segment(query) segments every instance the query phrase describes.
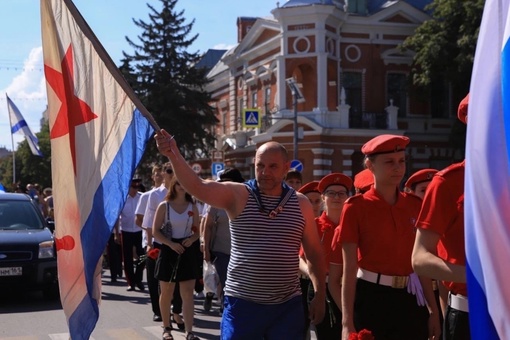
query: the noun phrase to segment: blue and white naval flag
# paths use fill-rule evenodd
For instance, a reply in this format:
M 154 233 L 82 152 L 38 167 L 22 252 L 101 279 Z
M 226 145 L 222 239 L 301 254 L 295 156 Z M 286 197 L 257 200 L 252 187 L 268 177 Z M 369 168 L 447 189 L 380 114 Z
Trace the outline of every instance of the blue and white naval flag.
M 17 133 L 25 136 L 32 153 L 37 156 L 43 156 L 43 155 L 39 148 L 38 141 L 37 137 L 33 134 L 26 121 L 17 107 L 11 99 L 6 95 L 11 128 L 11 134 Z

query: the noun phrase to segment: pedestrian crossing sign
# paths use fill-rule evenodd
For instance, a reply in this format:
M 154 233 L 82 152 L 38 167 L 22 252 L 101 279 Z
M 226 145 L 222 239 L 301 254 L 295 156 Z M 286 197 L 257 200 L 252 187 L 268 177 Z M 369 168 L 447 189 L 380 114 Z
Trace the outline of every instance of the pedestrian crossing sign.
M 258 109 L 243 109 L 242 124 L 244 129 L 245 128 L 260 128 L 261 126 L 261 119 L 260 110 Z

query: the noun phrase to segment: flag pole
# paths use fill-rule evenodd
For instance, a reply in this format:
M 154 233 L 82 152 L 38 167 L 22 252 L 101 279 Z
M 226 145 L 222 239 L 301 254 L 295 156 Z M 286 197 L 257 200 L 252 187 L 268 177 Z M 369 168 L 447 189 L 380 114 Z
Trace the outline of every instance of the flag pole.
M 16 178 L 15 157 L 14 142 L 12 130 L 12 122 L 10 113 L 8 112 L 9 114 L 9 125 L 11 129 L 10 133 L 11 135 L 12 154 L 13 158 L 13 179 L 12 181 L 14 185 L 16 182 Z M 7 105 L 9 106 L 9 100 L 7 93 L 6 94 L 6 99 Z M 9 107 L 8 107 L 8 111 L 9 111 Z

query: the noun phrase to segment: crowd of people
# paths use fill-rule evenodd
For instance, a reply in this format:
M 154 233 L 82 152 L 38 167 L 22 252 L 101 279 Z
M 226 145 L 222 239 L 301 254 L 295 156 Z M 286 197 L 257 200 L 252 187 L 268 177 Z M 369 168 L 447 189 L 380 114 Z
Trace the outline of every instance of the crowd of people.
M 469 339 L 468 315 L 463 236 L 463 163 L 455 164 L 443 170 L 423 169 L 411 175 L 401 189 L 406 172 L 406 148 L 410 142 L 408 137 L 396 135 L 379 135 L 366 142 L 362 148 L 365 170 L 357 174 L 353 180 L 342 173 L 332 173 L 319 180 L 303 184 L 301 173 L 290 169 L 287 152 L 281 144 L 269 141 L 258 148 L 255 157 L 255 179 L 244 182 L 203 180 L 195 174 L 180 153 L 176 141 L 162 129 L 156 136 L 159 151 L 169 158 L 175 176 L 187 193 L 212 207 L 207 210 L 214 213 L 200 230 L 209 230 L 211 225 L 229 227 L 230 247 L 221 252 L 228 260 L 226 279 L 223 273 L 223 312 L 221 326 L 221 339 L 306 339 L 314 328 L 318 339 L 349 339 L 362 333 L 380 339 Z M 205 260 L 212 260 L 210 237 L 202 240 L 202 251 L 206 251 Z M 466 124 L 468 96 L 459 107 L 459 119 Z M 162 339 L 172 339 L 171 329 L 166 329 Z M 173 251 L 178 254 L 187 246 L 182 244 Z M 222 209 L 224 216 L 217 216 Z
M 463 236 L 463 162 L 441 170 L 423 168 L 402 181 L 406 175 L 406 148 L 410 142 L 408 137 L 396 135 L 379 135 L 366 142 L 362 148 L 365 169 L 351 178 L 341 173 L 333 172 L 319 180 L 303 183 L 302 173 L 289 168 L 288 153 L 280 143 L 268 142 L 258 147 L 255 157 L 255 178 L 247 181 L 238 169 L 228 168 L 214 181 L 198 177 L 180 153 L 176 141 L 162 129 L 156 136 L 158 150 L 171 161 L 152 169 L 153 189 L 141 194 L 139 179 L 133 178 L 126 204 L 113 231 L 108 250 L 112 282 L 122 276 L 122 266 L 129 290 L 145 290 L 141 275 L 145 268 L 154 321 L 163 322 L 162 340 L 173 340 L 173 322 L 186 333 L 186 339 L 199 339 L 193 332 L 194 294 L 203 290 L 202 262 L 213 263 L 219 278 L 218 290 L 206 292 L 203 309 L 208 310 L 215 295 L 221 304 L 221 339 L 309 339 L 312 330 L 318 339 L 351 339 L 360 333 L 378 339 L 469 339 L 468 315 Z M 459 107 L 459 119 L 467 121 L 467 97 Z

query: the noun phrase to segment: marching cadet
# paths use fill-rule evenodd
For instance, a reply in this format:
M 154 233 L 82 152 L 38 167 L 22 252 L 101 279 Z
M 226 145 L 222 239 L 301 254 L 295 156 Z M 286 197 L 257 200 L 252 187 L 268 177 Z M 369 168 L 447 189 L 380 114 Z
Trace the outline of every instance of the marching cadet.
M 297 191 L 304 194 L 309 199 L 312 204 L 313 209 L 315 217 L 319 217 L 321 215 L 322 207 L 322 201 L 320 192 L 318 191 L 318 187 L 319 181 L 312 181 L 305 184 L 301 187 Z
M 431 181 L 433 176 L 439 171 L 435 169 L 423 169 L 416 172 L 408 178 L 404 186 L 404 191 L 408 193 L 412 193 L 419 197 L 423 199 L 427 188 Z
M 371 331 L 375 339 L 410 339 L 417 340 L 440 335 L 438 309 L 435 302 L 430 279 L 418 277 L 413 271 L 411 264 L 411 257 L 415 234 L 415 222 L 421 207 L 421 200 L 415 196 L 400 192 L 399 187 L 406 169 L 406 160 L 405 149 L 409 142 L 409 138 L 395 135 L 380 135 L 367 142 L 362 148 L 365 158 L 365 165 L 374 175 L 374 184 L 366 193 L 353 196 L 345 202 L 339 225 L 336 229 L 332 245 L 331 263 L 343 255 L 343 278 L 341 291 L 342 307 L 342 339 L 347 340 L 350 334 L 365 329 Z M 426 298 L 429 308 L 424 307 Z
M 412 258 L 413 267 L 418 274 L 441 280 L 449 292 L 448 301 L 443 330 L 443 340 L 470 340 L 468 300 L 466 281 L 466 261 L 464 239 L 464 179 L 465 161 L 461 162 L 454 164 L 439 172 L 434 176 L 426 192 L 421 210 L 416 224 L 417 228 L 416 238 Z M 467 123 L 467 118 L 469 94 L 460 103 L 457 116 L 462 122 Z
M 300 273 L 300 284 L 302 295 L 302 300 L 304 312 L 305 332 L 305 339 L 310 339 L 310 321 L 308 317 L 308 292 L 311 282 L 308 276 L 308 265 L 304 257 L 304 253 L 301 248 L 300 255 L 299 263 Z M 309 200 L 311 202 L 315 218 L 316 217 L 320 217 L 322 210 L 322 202 L 321 195 L 318 189 L 319 181 L 312 181 L 307 183 L 300 187 L 297 191 L 305 195 Z
M 341 173 L 332 173 L 322 178 L 318 185 L 318 190 L 320 191 L 324 209 L 320 217 L 316 218 L 317 228 L 326 262 L 326 267 L 330 272 L 327 278 L 328 286 L 326 292 L 326 312 L 323 321 L 315 326 L 318 340 L 339 339 L 341 335 L 341 302 L 340 290 L 342 271 L 342 266 L 335 265 L 331 270 L 330 263 L 331 245 L 335 229 L 339 223 L 344 203 L 349 196 L 352 188 L 353 182 L 349 177 Z M 332 284 L 333 290 L 329 289 Z
M 374 182 L 374 178 L 372 173 L 369 169 L 365 169 L 356 174 L 354 178 L 354 183 L 355 193 L 358 194 L 362 194 L 369 190 L 373 184 Z

